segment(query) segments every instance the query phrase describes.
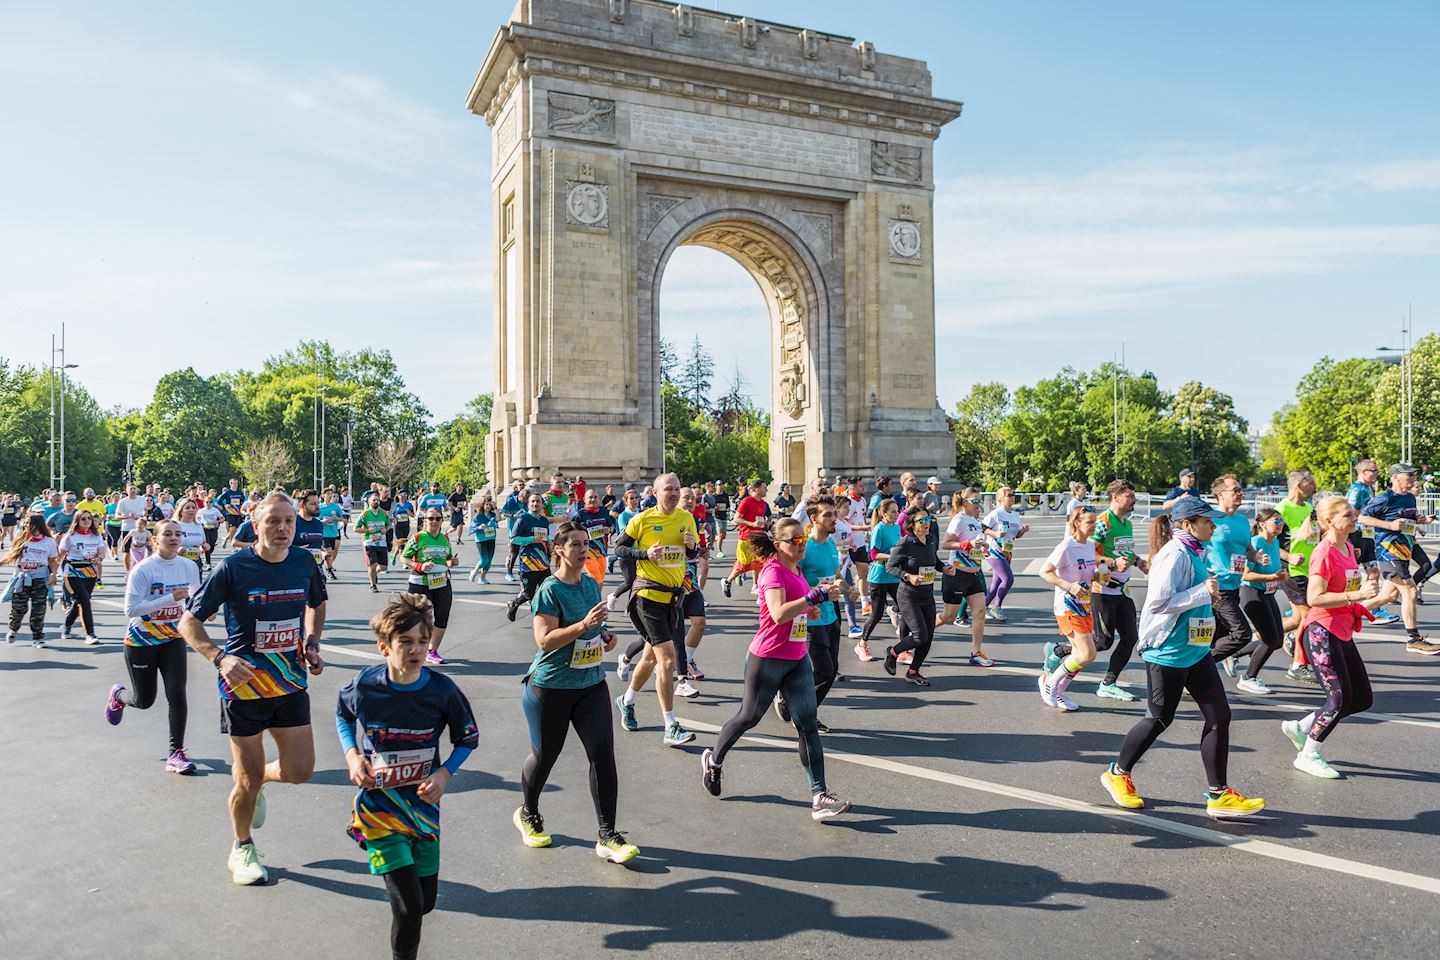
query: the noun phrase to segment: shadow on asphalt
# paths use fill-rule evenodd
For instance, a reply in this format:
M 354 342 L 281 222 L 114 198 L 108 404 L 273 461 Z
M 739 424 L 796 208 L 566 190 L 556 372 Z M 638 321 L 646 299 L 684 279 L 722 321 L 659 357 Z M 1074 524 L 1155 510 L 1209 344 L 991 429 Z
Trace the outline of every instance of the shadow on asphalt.
M 88 670 L 99 669 L 95 665 L 58 661 L 43 660 L 45 661 L 0 661 L 0 671 L 13 671 L 47 669 L 78 670 Z

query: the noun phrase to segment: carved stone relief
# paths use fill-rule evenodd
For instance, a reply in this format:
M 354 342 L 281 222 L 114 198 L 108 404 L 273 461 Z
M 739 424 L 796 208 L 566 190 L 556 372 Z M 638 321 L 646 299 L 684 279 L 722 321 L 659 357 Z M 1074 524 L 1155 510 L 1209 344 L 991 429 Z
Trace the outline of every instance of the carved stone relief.
M 889 238 L 890 257 L 898 259 L 917 261 L 922 258 L 922 236 L 918 222 L 907 220 L 890 219 L 889 224 Z
M 871 173 L 876 176 L 919 182 L 922 178 L 922 152 L 919 147 L 880 141 L 872 141 L 871 160 Z
M 606 99 L 578 96 L 550 91 L 548 95 L 549 113 L 549 131 L 560 136 L 609 141 L 615 141 L 615 101 Z
M 567 224 L 598 228 L 608 228 L 608 185 L 582 181 L 568 180 L 565 201 L 565 211 Z

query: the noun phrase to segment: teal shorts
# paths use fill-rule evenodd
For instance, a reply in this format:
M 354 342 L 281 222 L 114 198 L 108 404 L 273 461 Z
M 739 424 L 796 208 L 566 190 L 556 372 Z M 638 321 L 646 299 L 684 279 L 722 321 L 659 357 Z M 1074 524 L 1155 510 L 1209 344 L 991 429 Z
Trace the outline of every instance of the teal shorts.
M 404 834 L 390 834 L 377 839 L 366 840 L 366 848 L 369 858 L 370 873 L 379 876 L 414 865 L 418 876 L 433 876 L 439 874 L 440 858 L 440 843 L 438 839 L 431 840 Z

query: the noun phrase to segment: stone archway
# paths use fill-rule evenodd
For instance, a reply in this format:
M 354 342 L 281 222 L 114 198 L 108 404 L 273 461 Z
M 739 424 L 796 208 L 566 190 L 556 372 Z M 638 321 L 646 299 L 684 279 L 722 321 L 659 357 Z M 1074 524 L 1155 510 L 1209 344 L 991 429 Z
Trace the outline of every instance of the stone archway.
M 488 454 L 493 478 L 540 477 L 558 465 L 597 478 L 637 479 L 659 468 L 663 449 L 659 388 L 659 287 L 668 258 L 681 244 L 703 244 L 733 257 L 758 281 L 771 316 L 771 472 L 794 483 L 819 474 L 913 470 L 948 474 L 954 445 L 935 397 L 931 155 L 940 128 L 960 114 L 960 104 L 932 97 L 924 63 L 876 53 L 869 43 L 651 0 L 527 0 L 497 35 L 469 97 L 469 108 L 491 123 L 495 225 L 495 405 Z

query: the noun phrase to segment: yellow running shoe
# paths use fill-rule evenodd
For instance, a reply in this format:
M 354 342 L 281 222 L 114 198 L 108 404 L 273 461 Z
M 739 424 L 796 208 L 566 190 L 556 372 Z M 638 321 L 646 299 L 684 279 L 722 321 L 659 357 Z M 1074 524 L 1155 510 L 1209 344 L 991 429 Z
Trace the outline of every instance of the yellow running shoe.
M 1205 793 L 1207 815 L 1215 819 L 1238 819 L 1248 817 L 1258 813 L 1264 809 L 1265 803 L 1262 798 L 1248 798 L 1228 787 L 1218 794 Z
M 1101 775 L 1101 782 L 1117 805 L 1131 809 L 1140 809 L 1144 807 L 1144 800 L 1138 796 L 1131 775 L 1116 773 L 1113 763 Z
M 552 841 L 551 836 L 544 832 L 543 820 L 539 814 L 525 815 L 523 805 L 515 810 L 512 821 L 521 834 L 522 841 L 527 847 L 540 848 L 549 846 Z
M 597 856 L 613 863 L 624 863 L 639 855 L 640 851 L 638 847 L 630 843 L 618 832 L 611 832 L 608 837 L 597 841 L 595 849 Z

